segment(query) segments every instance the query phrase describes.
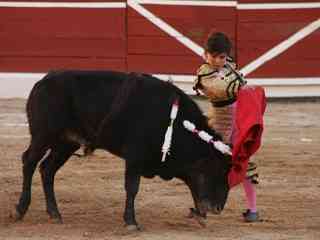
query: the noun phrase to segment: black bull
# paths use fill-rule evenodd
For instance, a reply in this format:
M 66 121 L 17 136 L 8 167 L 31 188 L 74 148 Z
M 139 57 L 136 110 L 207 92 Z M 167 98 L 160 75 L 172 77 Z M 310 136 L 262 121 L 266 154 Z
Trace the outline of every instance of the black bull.
M 49 216 L 56 221 L 62 221 L 56 202 L 54 190 L 54 177 L 58 169 L 83 145 L 89 150 L 104 149 L 125 159 L 125 179 L 126 201 L 124 216 L 125 223 L 130 226 L 138 226 L 135 217 L 134 201 L 139 188 L 140 176 L 151 177 L 157 175 L 166 180 L 177 178 L 186 183 L 190 190 L 196 207 L 193 211 L 198 216 L 205 217 L 209 206 L 222 209 L 226 201 L 228 192 L 227 175 L 230 167 L 224 156 L 212 146 L 197 138 L 183 127 L 182 120 L 188 120 L 196 124 L 197 128 L 208 132 L 216 139 L 220 139 L 219 135 L 209 128 L 205 117 L 195 102 L 188 96 L 170 83 L 164 82 L 149 75 L 133 73 L 129 74 L 109 71 L 62 71 L 60 72 L 51 72 L 35 84 L 29 96 L 26 109 L 31 137 L 30 145 L 22 155 L 23 169 L 23 187 L 19 202 L 16 208 L 17 219 L 22 219 L 28 209 L 31 199 L 31 186 L 33 173 L 41 159 L 40 172 Z M 172 103 L 178 97 L 180 105 L 177 117 L 174 123 L 171 150 L 165 162 L 161 162 L 162 154 L 161 150 L 166 130 L 170 122 L 170 114 Z

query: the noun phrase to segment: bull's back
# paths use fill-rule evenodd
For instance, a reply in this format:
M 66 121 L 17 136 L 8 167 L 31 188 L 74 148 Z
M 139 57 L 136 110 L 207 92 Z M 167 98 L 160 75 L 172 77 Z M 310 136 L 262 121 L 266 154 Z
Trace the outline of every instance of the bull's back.
M 80 129 L 84 132 L 90 132 L 85 128 L 95 128 L 101 118 L 105 115 L 109 108 L 125 74 L 103 71 L 58 71 L 54 72 L 50 72 L 42 79 L 36 83 L 31 91 L 27 101 L 27 115 L 30 126 L 30 131 L 33 136 L 38 130 L 42 132 L 47 131 L 57 131 L 57 129 L 69 128 Z
M 184 138 L 186 133 L 182 128 L 182 121 L 186 119 L 197 122 L 201 119 L 200 127 L 203 129 L 205 121 L 197 105 L 185 94 L 181 90 L 169 83 L 164 82 L 148 75 L 135 74 L 107 71 L 64 71 L 49 73 L 35 85 L 30 94 L 27 105 L 27 111 L 31 134 L 35 135 L 43 133 L 47 135 L 56 135 L 63 134 L 67 131 L 71 132 L 90 143 L 95 142 L 98 135 L 101 140 L 99 146 L 119 155 L 123 145 L 132 142 L 137 146 L 140 142 L 142 148 L 148 146 L 150 150 L 159 151 L 167 127 L 170 121 L 170 112 L 173 102 L 176 98 L 180 98 L 180 108 L 177 121 L 178 130 Z

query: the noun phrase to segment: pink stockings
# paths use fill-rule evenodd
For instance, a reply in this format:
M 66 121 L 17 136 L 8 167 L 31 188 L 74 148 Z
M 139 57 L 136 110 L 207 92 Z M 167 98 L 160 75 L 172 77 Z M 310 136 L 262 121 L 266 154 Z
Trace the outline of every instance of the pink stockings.
M 250 179 L 246 179 L 243 181 L 243 185 L 245 192 L 246 196 L 247 206 L 251 213 L 252 212 L 257 212 L 256 205 L 256 193 L 254 184 L 252 183 Z
M 257 212 L 256 203 L 256 192 L 254 184 L 252 183 L 250 179 L 245 178 L 242 184 L 243 184 L 244 189 L 246 197 L 247 207 L 250 211 L 254 213 Z M 235 101 L 232 106 L 232 112 L 233 116 L 232 125 L 232 133 L 230 137 L 231 142 L 234 143 L 234 142 L 237 137 L 237 129 L 235 126 L 235 120 L 237 104 Z

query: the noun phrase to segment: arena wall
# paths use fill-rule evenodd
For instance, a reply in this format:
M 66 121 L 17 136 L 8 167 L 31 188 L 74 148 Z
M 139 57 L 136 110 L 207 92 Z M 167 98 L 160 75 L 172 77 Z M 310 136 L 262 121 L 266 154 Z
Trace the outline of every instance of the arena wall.
M 320 58 L 320 1 L 311 0 L 307 2 L 294 0 L 288 1 L 265 0 L 263 4 L 258 0 L 220 1 L 136 0 L 82 1 L 12 1 L 0 2 L 0 97 L 26 97 L 33 84 L 51 69 L 109 69 L 123 71 L 140 71 L 154 74 L 165 80 L 171 80 L 190 94 L 196 68 L 202 62 L 203 44 L 210 31 L 223 31 L 229 35 L 235 45 L 233 54 L 249 83 L 266 86 L 268 97 L 307 96 L 320 96 L 320 69 L 318 65 Z

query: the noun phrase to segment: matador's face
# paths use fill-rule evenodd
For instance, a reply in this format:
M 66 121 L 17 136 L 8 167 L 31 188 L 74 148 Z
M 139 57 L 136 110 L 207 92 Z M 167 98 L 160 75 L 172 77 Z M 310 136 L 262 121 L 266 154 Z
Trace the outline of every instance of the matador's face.
M 223 68 L 226 63 L 227 59 L 227 54 L 225 53 L 218 53 L 212 52 L 214 53 L 205 52 L 205 59 L 208 64 L 214 69 L 218 70 L 218 71 Z

